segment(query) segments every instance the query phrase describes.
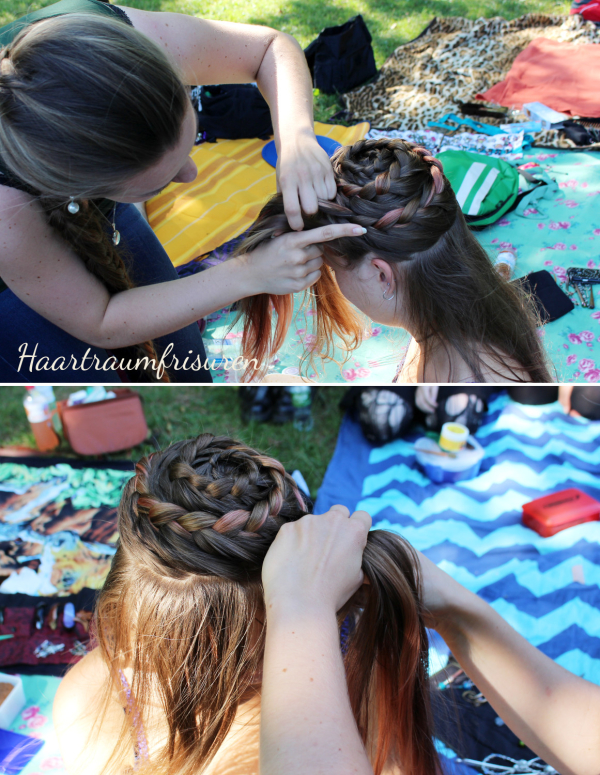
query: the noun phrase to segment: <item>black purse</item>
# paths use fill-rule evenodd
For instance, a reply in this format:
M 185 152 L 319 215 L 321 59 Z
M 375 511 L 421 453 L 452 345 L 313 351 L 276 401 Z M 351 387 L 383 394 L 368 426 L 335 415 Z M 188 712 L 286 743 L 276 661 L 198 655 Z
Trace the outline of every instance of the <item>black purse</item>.
M 342 25 L 326 28 L 318 36 L 304 51 L 313 80 L 314 87 L 327 94 L 348 92 L 377 75 L 373 50 L 371 45 L 372 37 L 361 15 L 357 15 Z

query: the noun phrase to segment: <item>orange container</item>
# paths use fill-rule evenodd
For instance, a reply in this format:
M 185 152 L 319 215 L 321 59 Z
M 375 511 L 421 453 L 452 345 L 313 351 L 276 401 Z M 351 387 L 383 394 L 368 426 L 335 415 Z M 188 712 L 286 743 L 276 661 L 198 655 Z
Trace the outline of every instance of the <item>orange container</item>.
M 116 398 L 68 407 L 64 401 L 59 402 L 58 407 L 62 422 L 64 435 L 73 450 L 81 455 L 99 455 L 128 449 L 144 441 L 148 436 L 148 428 L 139 394 L 128 389 L 115 389 Z
M 578 489 L 573 488 L 563 490 L 527 503 L 523 507 L 522 523 L 545 537 L 553 536 L 560 531 L 579 524 L 600 519 L 600 502 Z

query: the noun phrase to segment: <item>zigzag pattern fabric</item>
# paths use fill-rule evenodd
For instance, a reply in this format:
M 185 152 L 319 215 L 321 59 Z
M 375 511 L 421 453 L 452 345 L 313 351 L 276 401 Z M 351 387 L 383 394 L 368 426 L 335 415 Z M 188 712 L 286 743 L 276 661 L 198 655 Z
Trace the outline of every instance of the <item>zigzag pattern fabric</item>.
M 399 533 L 461 583 L 481 596 L 529 641 L 569 670 L 600 685 L 600 522 L 587 523 L 563 531 L 546 539 L 521 524 L 522 504 L 555 491 L 575 486 L 600 501 L 600 423 L 566 416 L 558 403 L 537 407 L 516 405 L 503 393 L 494 397 L 476 437 L 486 451 L 479 477 L 452 485 L 432 483 L 417 466 L 413 446 L 419 432 L 379 448 L 371 448 L 357 425 L 346 416 L 315 507 L 316 514 L 341 501 L 351 509 L 364 509 L 373 515 L 374 527 Z M 581 575 L 581 566 L 585 583 L 574 580 Z

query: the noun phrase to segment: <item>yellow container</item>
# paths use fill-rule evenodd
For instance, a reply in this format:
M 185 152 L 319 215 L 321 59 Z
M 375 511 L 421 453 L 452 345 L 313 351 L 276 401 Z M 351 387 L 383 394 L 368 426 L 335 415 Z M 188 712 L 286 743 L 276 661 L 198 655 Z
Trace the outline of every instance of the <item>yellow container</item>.
M 439 442 L 440 448 L 445 451 L 455 453 L 461 450 L 465 445 L 469 436 L 469 430 L 465 425 L 454 422 L 443 423 L 440 435 Z

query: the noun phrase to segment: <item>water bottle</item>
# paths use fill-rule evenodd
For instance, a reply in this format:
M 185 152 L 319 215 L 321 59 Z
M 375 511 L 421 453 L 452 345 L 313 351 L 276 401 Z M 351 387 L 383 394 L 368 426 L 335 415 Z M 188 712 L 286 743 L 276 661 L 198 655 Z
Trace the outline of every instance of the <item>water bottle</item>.
M 23 402 L 24 406 L 36 443 L 38 449 L 43 452 L 51 450 L 59 446 L 60 440 L 52 424 L 52 414 L 48 405 L 41 394 L 32 390 L 28 392 Z
M 48 405 L 51 415 L 52 426 L 57 434 L 60 434 L 62 430 L 62 425 L 57 407 L 56 400 L 52 386 L 26 386 L 26 389 L 31 396 L 39 396 L 41 400 Z
M 302 431 L 310 431 L 313 427 L 313 420 L 311 410 L 312 399 L 310 386 L 296 386 L 287 388 L 291 395 L 294 412 L 293 424 L 296 429 Z

